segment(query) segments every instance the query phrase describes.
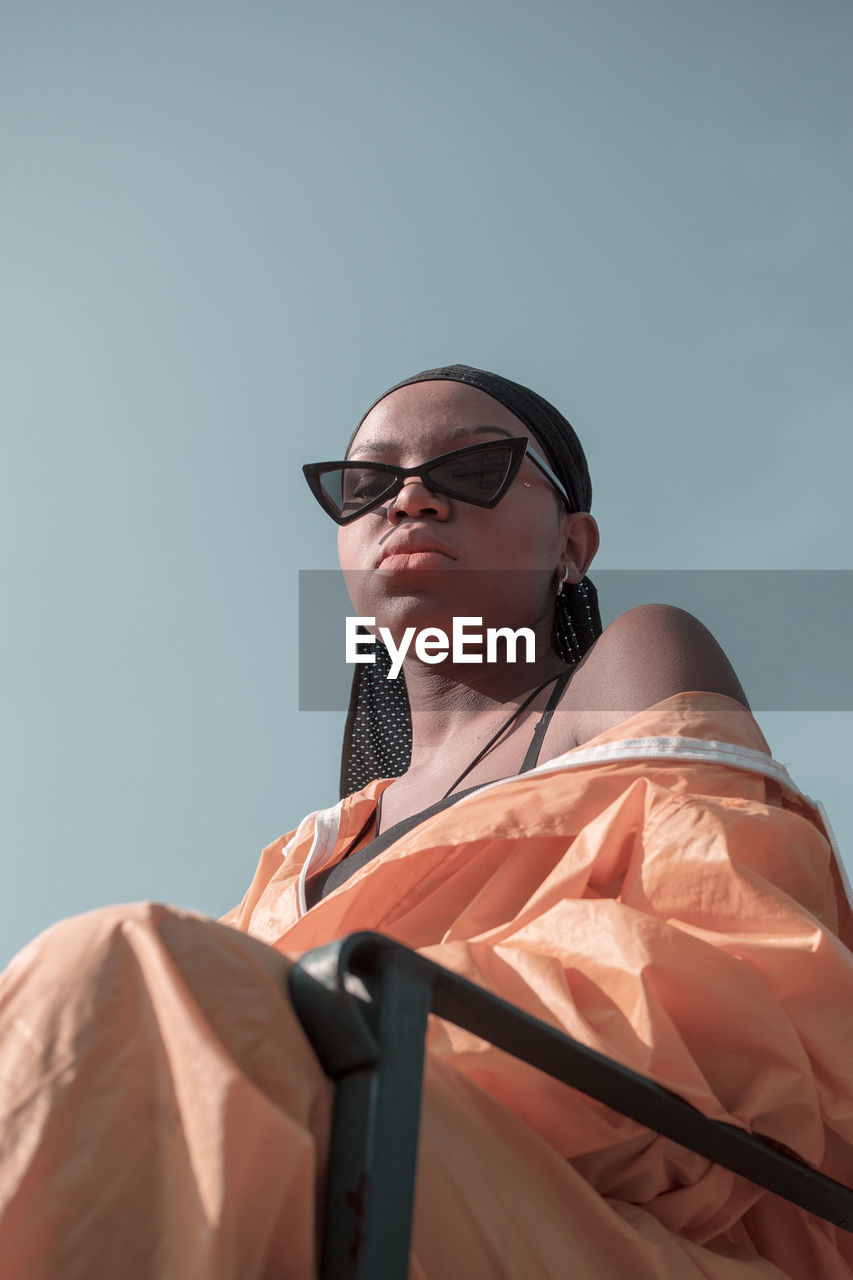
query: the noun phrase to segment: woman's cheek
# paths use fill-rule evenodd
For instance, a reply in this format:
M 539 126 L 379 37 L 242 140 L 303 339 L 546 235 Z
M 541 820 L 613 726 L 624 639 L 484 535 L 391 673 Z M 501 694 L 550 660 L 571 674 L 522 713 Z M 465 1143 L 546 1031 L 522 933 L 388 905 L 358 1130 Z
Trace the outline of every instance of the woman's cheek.
M 369 549 L 365 544 L 365 540 L 357 525 L 340 527 L 338 535 L 338 556 L 341 569 L 345 571 L 368 570 L 372 563 Z

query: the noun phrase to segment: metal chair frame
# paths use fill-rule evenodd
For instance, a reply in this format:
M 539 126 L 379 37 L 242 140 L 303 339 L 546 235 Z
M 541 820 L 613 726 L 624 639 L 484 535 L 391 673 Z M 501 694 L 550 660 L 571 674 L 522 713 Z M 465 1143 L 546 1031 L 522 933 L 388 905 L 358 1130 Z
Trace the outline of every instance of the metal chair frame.
M 381 934 L 361 932 L 305 953 L 288 977 L 291 1000 L 325 1071 L 336 1083 L 322 1237 L 320 1280 L 405 1280 L 408 1274 L 427 1017 L 432 1013 L 471 1032 L 641 1124 L 847 1231 L 853 1231 L 853 1190 L 735 1126 L 711 1120 L 671 1092 Z

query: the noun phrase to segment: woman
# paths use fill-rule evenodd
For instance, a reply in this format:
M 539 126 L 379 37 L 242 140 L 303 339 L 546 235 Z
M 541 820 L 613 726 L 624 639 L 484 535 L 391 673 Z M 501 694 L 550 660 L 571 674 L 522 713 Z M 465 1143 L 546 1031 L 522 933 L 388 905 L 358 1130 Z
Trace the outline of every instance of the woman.
M 435 626 L 449 636 L 454 616 L 472 616 L 513 628 L 526 625 L 535 631 L 536 663 L 408 663 L 395 711 L 411 721 L 410 760 L 404 774 L 378 795 L 384 828 L 455 792 L 463 776 L 470 786 L 517 773 L 544 707 L 558 697 L 537 755 L 543 762 L 561 754 L 670 695 L 695 688 L 725 694 L 746 705 L 745 695 L 725 655 L 705 628 L 683 610 L 652 605 L 628 611 L 602 634 L 595 595 L 586 573 L 598 547 L 598 528 L 590 513 L 591 487 L 582 448 L 569 423 L 541 398 L 505 379 L 461 365 L 416 374 L 375 402 L 352 437 L 347 455 L 351 470 L 317 466 L 304 469 L 321 503 L 340 523 L 339 556 L 358 615 L 382 614 L 399 643 L 406 627 Z M 476 479 L 477 452 L 485 479 L 501 480 L 505 460 L 493 454 L 519 438 L 538 448 L 551 446 L 559 476 L 529 447 L 515 479 L 494 507 L 442 493 L 414 475 L 393 492 L 394 473 L 358 467 L 360 463 L 403 466 L 452 453 L 443 470 L 452 481 L 452 457 L 463 480 Z M 385 663 L 356 673 L 343 772 L 344 791 L 394 768 L 396 744 L 389 744 L 391 714 L 376 718 L 375 726 L 359 704 L 371 705 L 388 668 Z M 426 546 L 434 547 L 433 561 L 389 559 Z M 483 757 L 476 749 L 497 730 L 499 735 Z M 360 484 L 370 501 L 353 503 L 350 496 Z M 341 501 L 350 511 L 335 508 L 335 486 Z M 521 713 L 507 722 L 507 706 Z M 368 764 L 350 759 L 358 751 Z
M 583 455 L 568 423 L 535 393 L 482 371 L 456 366 L 422 373 L 384 394 L 358 426 L 345 461 L 306 468 L 315 493 L 340 525 L 340 556 L 356 610 L 399 649 L 407 628 L 451 630 L 454 616 L 534 633 L 534 662 L 405 659 L 403 683 L 385 680 L 386 664 L 358 665 L 345 749 L 343 799 L 267 847 L 244 901 L 220 923 L 150 904 L 100 911 L 54 927 L 18 955 L 1 981 L 5 1161 L 0 1179 L 0 1242 L 7 1276 L 309 1277 L 314 1271 L 315 1210 L 328 1139 L 329 1089 L 284 997 L 290 957 L 358 927 L 385 931 L 679 1093 L 710 1116 L 754 1129 L 844 1181 L 852 1180 L 853 1084 L 846 1019 L 853 988 L 851 913 L 820 815 L 771 759 L 727 659 L 695 618 L 658 605 L 630 611 L 602 633 L 587 570 L 598 546 Z M 852 1239 L 456 1030 L 437 1022 L 430 1030 L 413 1245 L 413 1276 L 749 1277 L 848 1277 Z

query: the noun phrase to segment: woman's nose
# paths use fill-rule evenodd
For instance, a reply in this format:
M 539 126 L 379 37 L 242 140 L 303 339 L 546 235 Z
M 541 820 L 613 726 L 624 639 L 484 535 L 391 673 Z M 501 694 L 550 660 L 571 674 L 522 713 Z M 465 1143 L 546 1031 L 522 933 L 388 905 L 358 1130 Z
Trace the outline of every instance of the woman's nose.
M 401 489 L 389 505 L 388 518 L 393 519 L 394 513 L 412 516 L 431 513 L 442 517 L 448 513 L 448 499 L 430 490 L 420 477 L 409 477 L 403 484 Z

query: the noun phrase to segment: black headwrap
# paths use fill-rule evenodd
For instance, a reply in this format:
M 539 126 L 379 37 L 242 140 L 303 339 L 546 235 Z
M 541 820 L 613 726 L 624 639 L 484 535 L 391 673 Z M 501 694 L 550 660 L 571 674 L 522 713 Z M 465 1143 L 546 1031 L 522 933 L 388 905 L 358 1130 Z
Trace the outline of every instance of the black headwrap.
M 374 664 L 356 663 L 343 746 L 341 773 L 341 796 L 360 790 L 375 778 L 398 777 L 407 770 L 411 759 L 412 733 L 408 699 L 403 672 L 394 681 L 386 678 L 392 662 L 386 647 L 376 638 Z M 591 483 L 584 451 L 571 425 L 556 408 L 532 390 L 499 375 L 461 364 L 423 371 L 396 384 L 378 397 L 364 414 L 348 443 L 347 454 L 364 419 L 383 398 L 406 385 L 433 380 L 450 380 L 474 386 L 504 405 L 531 431 L 572 501 L 573 511 L 591 511 Z M 566 583 L 556 601 L 553 643 L 564 662 L 578 662 L 602 632 L 595 586 L 585 577 L 578 585 Z

